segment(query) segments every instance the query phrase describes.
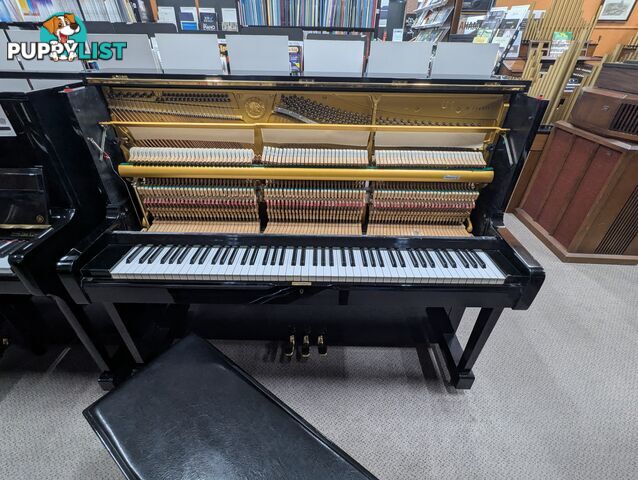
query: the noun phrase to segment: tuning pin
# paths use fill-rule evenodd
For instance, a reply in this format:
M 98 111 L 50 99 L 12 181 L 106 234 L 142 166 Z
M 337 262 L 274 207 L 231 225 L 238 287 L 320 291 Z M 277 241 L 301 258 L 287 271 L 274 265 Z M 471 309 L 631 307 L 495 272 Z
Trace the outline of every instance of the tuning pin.
M 294 353 L 295 349 L 295 337 L 294 335 L 290 335 L 288 341 L 284 347 L 284 355 L 290 357 L 292 357 Z
M 301 353 L 302 357 L 306 358 L 310 356 L 310 348 L 309 335 L 304 335 L 302 343 Z
M 327 345 L 325 342 L 324 336 L 323 335 L 319 335 L 317 339 L 318 351 L 319 355 L 323 356 L 327 355 Z

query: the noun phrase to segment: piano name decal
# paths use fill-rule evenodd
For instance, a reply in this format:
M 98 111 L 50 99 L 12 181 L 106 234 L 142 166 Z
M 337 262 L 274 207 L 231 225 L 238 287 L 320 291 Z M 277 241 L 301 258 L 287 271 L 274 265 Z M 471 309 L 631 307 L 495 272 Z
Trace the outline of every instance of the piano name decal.
M 84 22 L 75 14 L 59 12 L 53 15 L 43 22 L 39 30 L 40 36 L 40 42 L 7 42 L 7 60 L 15 60 L 18 56 L 25 60 L 42 60 L 48 58 L 54 61 L 73 61 L 78 59 L 86 61 L 105 60 L 122 60 L 124 51 L 127 47 L 127 42 L 110 41 L 100 42 L 88 42 L 87 32 Z

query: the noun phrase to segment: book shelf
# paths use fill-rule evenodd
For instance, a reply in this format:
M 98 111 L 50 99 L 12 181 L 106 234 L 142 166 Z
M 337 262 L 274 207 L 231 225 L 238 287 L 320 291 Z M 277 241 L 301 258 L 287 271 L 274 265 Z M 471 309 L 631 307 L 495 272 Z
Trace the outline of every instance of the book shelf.
M 240 25 L 245 26 L 297 27 L 307 30 L 315 30 L 341 32 L 353 32 L 374 31 L 379 0 L 237 0 Z
M 422 0 L 414 12 L 418 15 L 411 28 L 418 32 L 412 41 L 428 41 L 435 42 L 443 40 L 448 37 L 450 32 L 455 32 L 458 24 L 462 1 L 460 0 Z

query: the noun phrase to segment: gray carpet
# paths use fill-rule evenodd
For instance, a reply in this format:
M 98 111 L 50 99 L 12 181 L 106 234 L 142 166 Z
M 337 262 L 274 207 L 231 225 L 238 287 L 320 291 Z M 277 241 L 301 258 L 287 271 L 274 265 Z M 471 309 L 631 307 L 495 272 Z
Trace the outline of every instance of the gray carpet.
M 264 344 L 217 343 L 221 349 L 348 453 L 382 479 L 636 479 L 638 473 L 638 267 L 562 264 L 514 218 L 508 217 L 507 224 L 547 270 L 547 280 L 530 311 L 504 313 L 475 368 L 476 381 L 471 391 L 450 391 L 440 379 L 423 379 L 415 351 L 398 349 L 332 348 L 327 358 L 312 358 L 307 364 L 264 362 Z M 121 479 L 114 464 L 80 414 L 82 409 L 102 394 L 87 356 L 77 347 L 34 358 L 11 348 L 0 364 L 0 478 L 5 479 Z M 467 321 L 461 327 L 467 335 Z

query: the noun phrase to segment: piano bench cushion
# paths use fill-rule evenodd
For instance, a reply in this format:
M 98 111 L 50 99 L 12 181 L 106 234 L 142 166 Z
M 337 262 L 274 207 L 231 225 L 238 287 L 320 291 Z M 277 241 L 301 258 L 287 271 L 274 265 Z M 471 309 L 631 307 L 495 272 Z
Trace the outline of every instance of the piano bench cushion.
M 189 336 L 179 342 L 131 378 L 86 409 L 84 415 L 124 474 L 127 479 L 199 479 L 334 479 L 353 480 L 376 478 L 317 431 L 298 415 L 206 341 L 196 336 Z

